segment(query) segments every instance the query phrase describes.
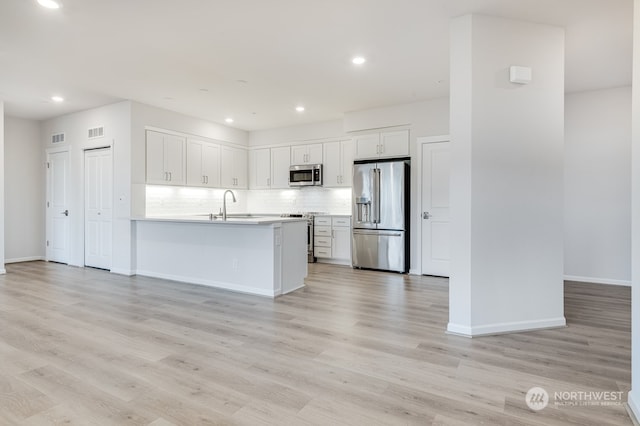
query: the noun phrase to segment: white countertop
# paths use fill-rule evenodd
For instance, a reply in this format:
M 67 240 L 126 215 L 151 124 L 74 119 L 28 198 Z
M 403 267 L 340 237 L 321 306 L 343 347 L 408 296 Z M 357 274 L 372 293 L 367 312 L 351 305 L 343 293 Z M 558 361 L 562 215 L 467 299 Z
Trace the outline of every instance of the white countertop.
M 226 222 L 220 217 L 213 220 L 209 220 L 209 215 L 190 215 L 143 217 L 132 217 L 131 220 L 138 221 L 172 222 L 185 223 L 194 223 L 218 225 L 265 225 L 277 223 L 301 221 L 305 221 L 308 219 L 293 217 L 281 217 L 277 215 L 243 214 L 228 214 Z

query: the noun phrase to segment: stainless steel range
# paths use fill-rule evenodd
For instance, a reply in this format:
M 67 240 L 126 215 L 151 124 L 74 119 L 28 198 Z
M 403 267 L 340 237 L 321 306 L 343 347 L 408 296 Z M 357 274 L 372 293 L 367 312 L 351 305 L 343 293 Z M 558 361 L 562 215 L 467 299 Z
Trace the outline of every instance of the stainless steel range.
M 281 217 L 294 217 L 303 218 L 307 219 L 307 245 L 308 263 L 315 263 L 316 259 L 314 255 L 314 211 L 309 213 L 287 213 L 281 214 Z

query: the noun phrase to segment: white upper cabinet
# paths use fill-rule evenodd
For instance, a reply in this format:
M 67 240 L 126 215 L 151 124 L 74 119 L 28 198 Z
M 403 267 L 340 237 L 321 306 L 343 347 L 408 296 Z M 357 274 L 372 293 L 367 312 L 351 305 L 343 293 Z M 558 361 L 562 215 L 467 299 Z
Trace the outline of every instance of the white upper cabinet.
M 392 157 L 409 156 L 410 151 L 409 146 L 409 130 L 401 130 L 399 131 L 384 132 L 380 133 L 381 157 Z
M 355 157 L 355 145 L 353 140 L 346 140 L 340 142 L 341 162 L 342 168 L 340 176 L 340 186 L 345 187 L 351 187 L 353 180 L 353 165 Z
M 288 188 L 288 182 L 290 162 L 290 146 L 285 147 L 257 149 L 250 151 L 249 155 L 250 161 L 249 172 L 250 176 L 249 189 L 277 189 Z
M 258 149 L 250 151 L 249 156 L 250 161 L 249 172 L 249 189 L 267 189 L 271 187 L 271 150 L 267 148 L 263 149 Z
M 220 155 L 221 150 L 220 145 L 196 140 L 188 140 L 187 145 L 187 176 L 186 181 L 188 186 L 195 186 L 216 188 L 220 186 Z
M 354 142 L 351 140 L 345 140 L 345 141 L 325 143 L 323 149 L 324 156 L 323 163 L 323 186 L 330 187 L 351 187 L 352 183 L 352 169 L 354 157 Z
M 186 149 L 186 139 L 182 137 L 149 130 L 146 130 L 146 182 L 150 184 L 175 185 L 184 185 L 186 181 L 185 171 Z
M 221 153 L 221 188 L 247 189 L 248 185 L 247 172 L 248 155 L 245 149 L 236 148 L 228 146 L 222 146 Z
M 323 144 L 312 144 L 310 145 L 303 145 L 295 146 L 291 147 L 291 165 L 312 164 L 318 164 L 322 163 L 323 159 Z
M 362 159 L 363 158 L 378 158 L 380 149 L 380 135 L 377 133 L 373 134 L 355 136 L 354 139 L 356 150 L 356 158 Z
M 284 147 L 274 148 L 271 149 L 271 188 L 280 189 L 289 188 L 289 172 L 291 155 L 290 152 L 291 150 L 289 146 Z
M 355 156 L 356 159 L 371 159 L 409 156 L 409 130 L 399 130 L 358 136 L 354 137 L 356 151 Z

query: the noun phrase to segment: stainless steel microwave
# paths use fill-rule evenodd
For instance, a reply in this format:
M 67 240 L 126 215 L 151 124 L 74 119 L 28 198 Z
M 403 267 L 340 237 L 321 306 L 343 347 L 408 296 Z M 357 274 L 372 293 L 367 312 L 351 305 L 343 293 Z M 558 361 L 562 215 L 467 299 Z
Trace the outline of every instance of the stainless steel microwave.
M 310 186 L 321 186 L 323 181 L 322 176 L 322 164 L 310 164 L 308 165 L 296 165 L 290 166 L 289 177 L 289 186 L 293 187 Z

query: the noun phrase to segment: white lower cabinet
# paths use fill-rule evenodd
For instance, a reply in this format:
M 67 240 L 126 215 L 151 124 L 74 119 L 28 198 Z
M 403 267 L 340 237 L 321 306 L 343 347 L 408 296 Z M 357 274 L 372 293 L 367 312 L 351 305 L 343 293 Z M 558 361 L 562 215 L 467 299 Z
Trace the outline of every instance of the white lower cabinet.
M 351 220 L 350 216 L 316 216 L 314 219 L 314 256 L 318 258 L 318 261 L 323 262 L 351 265 Z

